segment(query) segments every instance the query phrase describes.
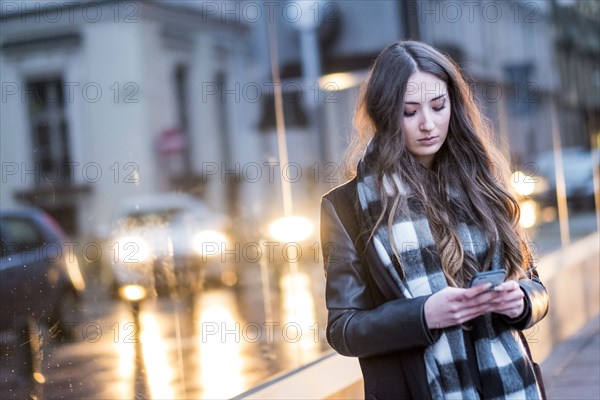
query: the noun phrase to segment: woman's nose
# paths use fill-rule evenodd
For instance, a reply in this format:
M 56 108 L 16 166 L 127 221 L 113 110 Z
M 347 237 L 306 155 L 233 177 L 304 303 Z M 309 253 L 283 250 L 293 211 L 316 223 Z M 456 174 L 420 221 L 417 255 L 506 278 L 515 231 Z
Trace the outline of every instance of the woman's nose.
M 432 117 L 429 112 L 425 111 L 422 114 L 422 118 L 420 122 L 420 129 L 424 131 L 430 131 L 434 129 L 435 125 L 433 121 Z

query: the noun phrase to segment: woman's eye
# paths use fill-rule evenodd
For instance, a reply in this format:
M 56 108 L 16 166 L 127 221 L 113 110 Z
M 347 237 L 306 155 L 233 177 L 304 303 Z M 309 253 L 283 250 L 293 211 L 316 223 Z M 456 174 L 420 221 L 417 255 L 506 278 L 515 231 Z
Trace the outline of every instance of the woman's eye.
M 444 102 L 443 104 L 437 107 L 432 107 L 434 111 L 440 111 L 444 109 L 445 107 L 446 109 L 446 103 Z
M 406 111 L 404 112 L 404 116 L 407 117 L 411 117 L 415 115 L 416 114 L 416 110 L 411 112 Z

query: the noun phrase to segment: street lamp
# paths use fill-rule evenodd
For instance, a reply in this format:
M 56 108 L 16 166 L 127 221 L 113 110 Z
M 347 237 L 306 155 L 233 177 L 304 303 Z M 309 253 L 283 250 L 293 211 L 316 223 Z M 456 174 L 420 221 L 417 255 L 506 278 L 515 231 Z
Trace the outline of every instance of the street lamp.
M 319 78 L 319 86 L 321 90 L 328 91 L 340 91 L 348 89 L 359 86 L 363 82 L 366 77 L 366 73 L 348 72 L 339 72 L 325 75 Z
M 293 242 L 299 242 L 309 237 L 312 233 L 313 229 L 313 225 L 307 218 L 300 216 L 286 216 L 278 219 L 272 222 L 269 228 L 270 235 L 277 240 L 288 243 Z

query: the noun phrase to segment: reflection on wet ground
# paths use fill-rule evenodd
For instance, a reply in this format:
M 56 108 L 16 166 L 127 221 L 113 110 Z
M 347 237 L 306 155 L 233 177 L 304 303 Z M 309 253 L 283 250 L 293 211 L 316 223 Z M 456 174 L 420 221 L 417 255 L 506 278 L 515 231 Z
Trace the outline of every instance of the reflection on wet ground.
M 327 347 L 323 339 L 323 324 L 315 311 L 314 279 L 323 279 L 321 271 L 288 273 L 273 274 L 271 282 L 273 287 L 270 307 L 274 320 L 265 320 L 267 305 L 262 302 L 260 272 L 256 266 L 249 266 L 236 288 L 219 287 L 207 290 L 191 303 L 165 298 L 147 300 L 139 304 L 139 309 L 101 294 L 88 296 L 86 315 L 88 319 L 74 328 L 78 339 L 72 343 L 61 343 L 41 333 L 42 342 L 36 363 L 45 380 L 44 384 L 34 384 L 34 392 L 40 398 L 80 399 L 84 398 L 107 399 L 139 398 L 170 399 L 229 398 L 249 389 L 275 373 L 314 360 Z M 26 399 L 27 386 L 16 376 L 13 353 L 4 350 L 1 363 L 0 398 Z

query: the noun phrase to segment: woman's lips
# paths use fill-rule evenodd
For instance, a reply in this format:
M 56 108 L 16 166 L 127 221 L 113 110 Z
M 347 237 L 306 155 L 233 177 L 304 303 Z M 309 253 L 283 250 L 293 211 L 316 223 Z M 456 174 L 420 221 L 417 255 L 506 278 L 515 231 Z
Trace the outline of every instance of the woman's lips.
M 421 139 L 418 140 L 419 143 L 425 145 L 431 145 L 437 142 L 438 136 L 432 136 L 430 137 L 429 137 Z

